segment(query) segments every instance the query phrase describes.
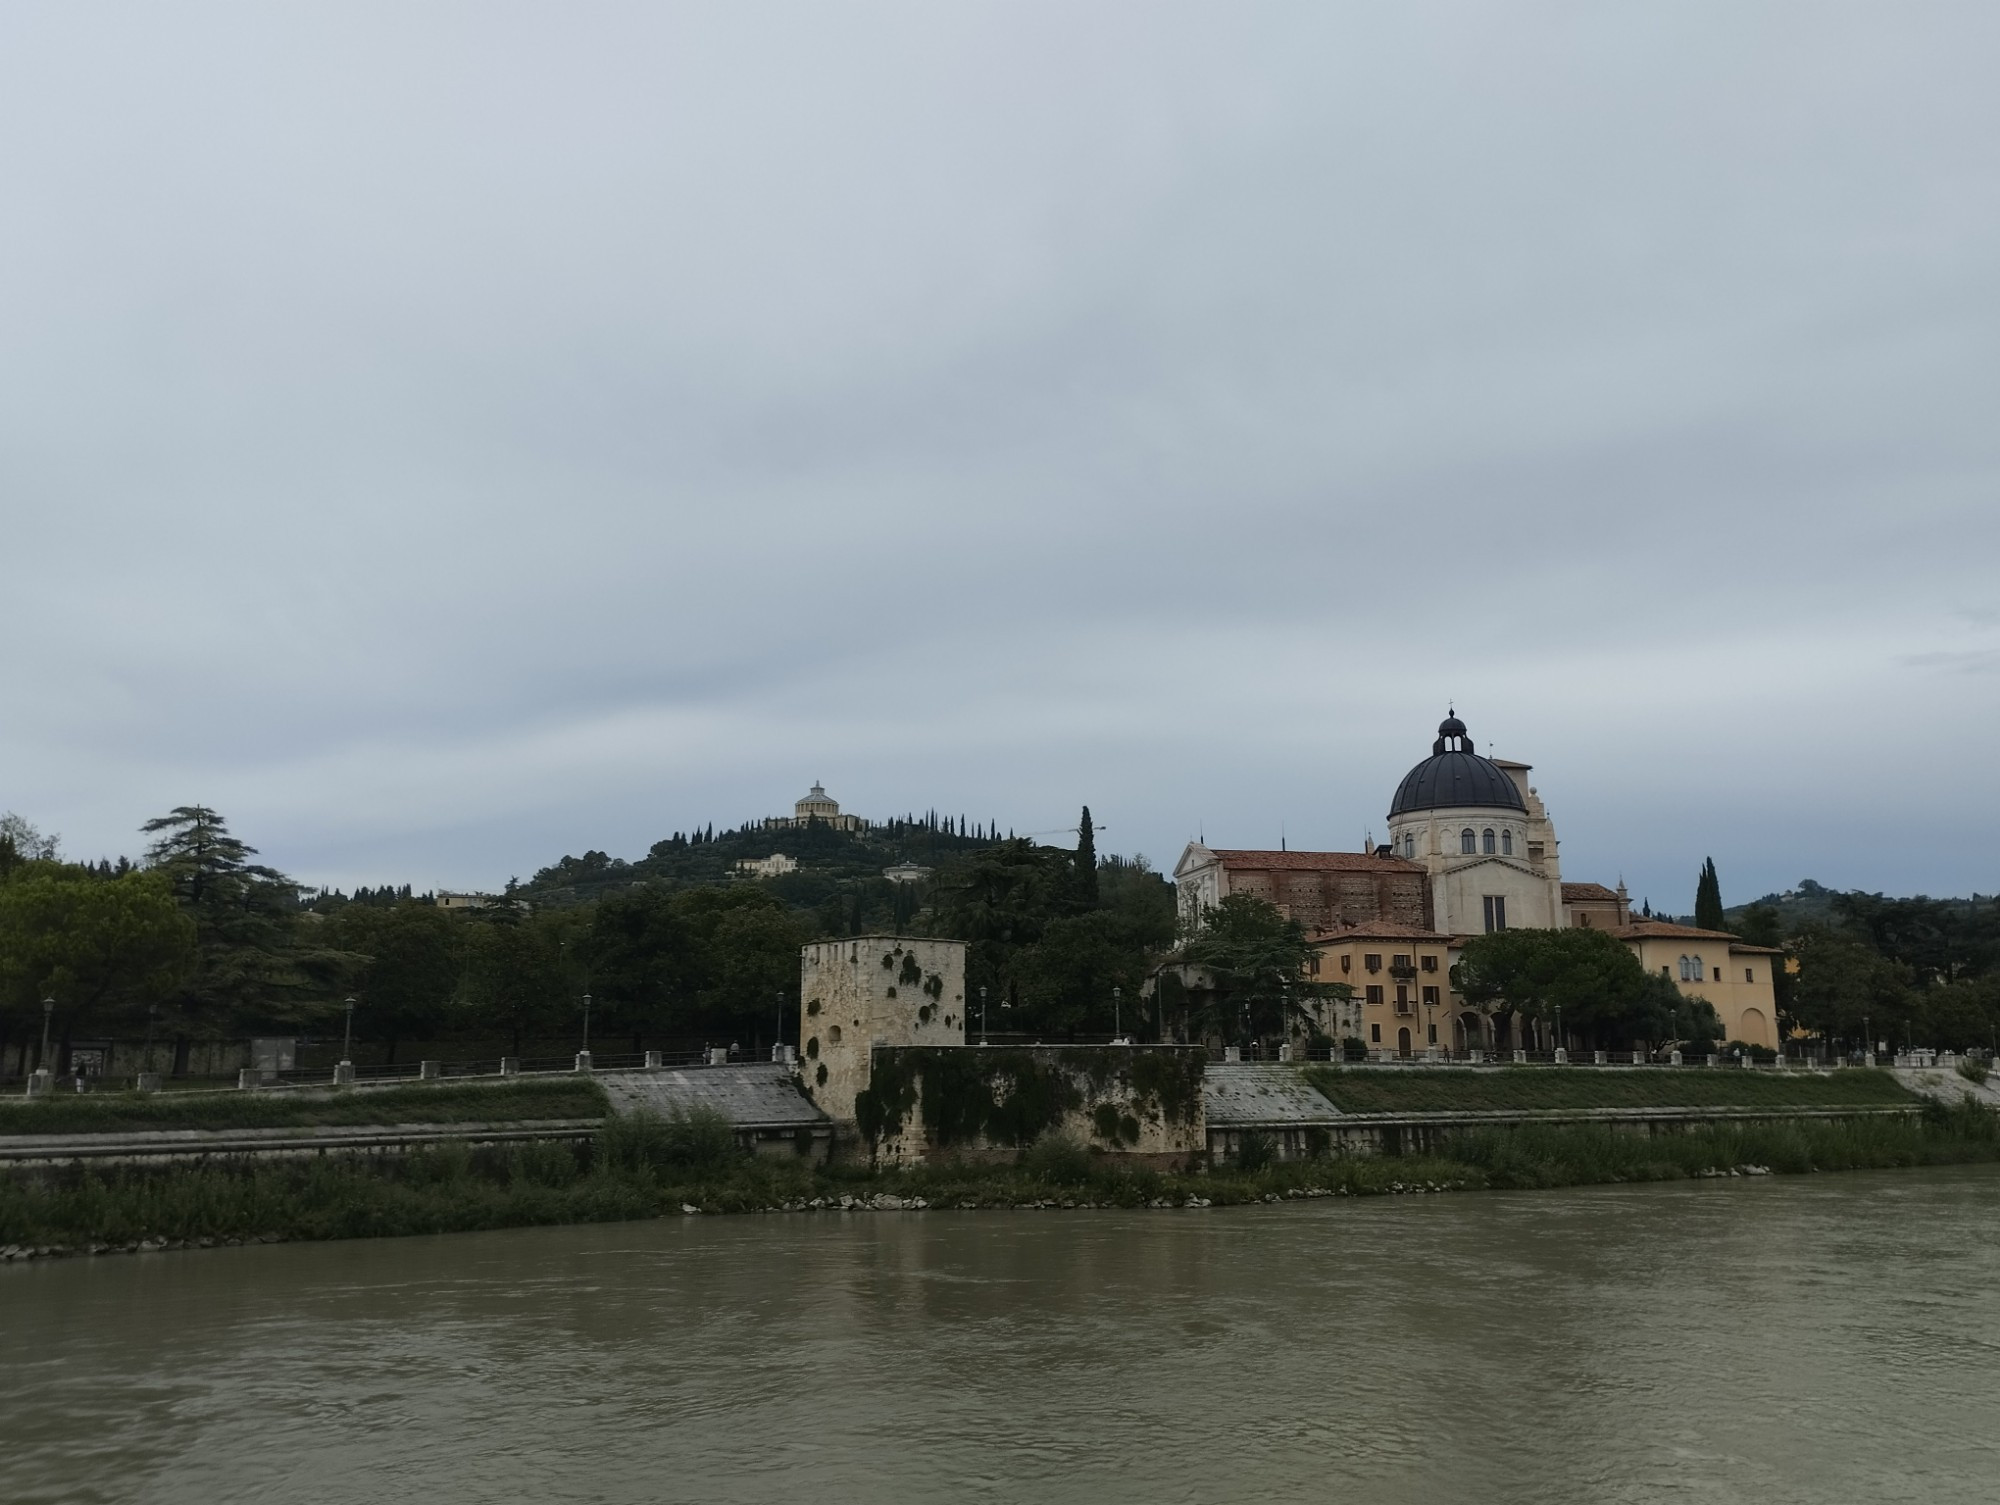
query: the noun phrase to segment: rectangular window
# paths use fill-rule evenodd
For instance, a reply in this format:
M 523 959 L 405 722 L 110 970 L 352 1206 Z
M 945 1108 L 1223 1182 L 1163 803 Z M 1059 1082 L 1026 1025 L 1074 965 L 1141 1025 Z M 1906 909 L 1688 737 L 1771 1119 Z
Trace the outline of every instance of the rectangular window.
M 1320 975 L 1321 971 L 1321 960 L 1320 955 L 1316 954 L 1310 959 L 1309 970 L 1310 975 L 1316 977 Z
M 1592 926 L 1592 918 L 1588 913 L 1578 915 L 1582 925 L 1587 928 Z
M 1712 976 L 1711 980 L 1718 983 L 1722 980 L 1722 973 L 1720 967 L 1711 968 Z
M 1433 972 L 1438 971 L 1436 955 L 1423 955 L 1422 960 L 1422 971 Z
M 1392 968 L 1399 972 L 1407 972 L 1413 970 L 1413 964 L 1411 956 L 1407 954 L 1395 954 L 1392 958 Z
M 1746 967 L 1745 972 L 1745 979 L 1746 983 L 1754 982 L 1754 974 L 1752 969 Z
M 1341 971 L 1344 973 L 1351 972 L 1353 959 L 1351 954 L 1343 954 L 1341 957 Z
M 1382 968 L 1382 959 L 1380 954 L 1364 954 L 1364 967 L 1369 972 L 1379 972 Z
M 1366 989 L 1366 1002 L 1370 1005 L 1381 1005 L 1384 1001 L 1384 991 L 1382 985 L 1368 985 Z
M 1485 896 L 1483 901 L 1485 929 L 1488 933 L 1505 930 L 1507 928 L 1504 896 Z
M 1370 1035 L 1371 1043 L 1379 1044 L 1381 1040 L 1381 1027 L 1379 1022 L 1370 1024 Z
M 1425 986 L 1422 990 L 1422 999 L 1425 1004 L 1433 1006 L 1439 1004 L 1439 989 L 1435 986 Z

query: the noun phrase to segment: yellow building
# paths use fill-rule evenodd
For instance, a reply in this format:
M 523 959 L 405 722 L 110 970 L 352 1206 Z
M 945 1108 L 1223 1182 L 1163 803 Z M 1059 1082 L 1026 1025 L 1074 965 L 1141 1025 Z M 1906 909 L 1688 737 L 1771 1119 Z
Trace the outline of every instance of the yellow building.
M 1704 999 L 1717 1010 L 1727 1040 L 1773 1048 L 1778 1044 L 1776 1017 L 1774 970 L 1782 964 L 1782 951 L 1751 945 L 1730 934 L 1653 920 L 1641 920 L 1610 931 L 1633 950 L 1644 967 L 1676 982 L 1684 996 Z
M 1372 1051 L 1407 1057 L 1435 1048 L 1456 1053 L 1483 1045 L 1484 1033 L 1479 1013 L 1455 1006 L 1449 980 L 1454 938 L 1443 933 L 1389 922 L 1370 922 L 1315 933 L 1309 937 L 1314 953 L 1308 965 L 1308 980 L 1323 983 L 1345 983 L 1354 990 L 1348 1004 L 1326 1004 L 1317 1010 L 1320 1031 L 1336 1038 L 1361 1038 Z

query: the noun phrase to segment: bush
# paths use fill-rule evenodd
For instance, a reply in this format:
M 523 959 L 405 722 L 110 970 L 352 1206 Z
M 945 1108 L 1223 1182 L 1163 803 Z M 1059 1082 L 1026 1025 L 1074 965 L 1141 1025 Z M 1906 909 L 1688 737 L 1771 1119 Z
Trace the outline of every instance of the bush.
M 1346 1036 L 1341 1042 L 1341 1055 L 1348 1062 L 1364 1062 L 1368 1056 L 1368 1047 L 1365 1041 L 1355 1036 Z
M 740 1157 L 734 1129 L 728 1117 L 713 1109 L 698 1106 L 690 1109 L 675 1109 L 669 1116 L 641 1110 L 608 1118 L 597 1141 L 605 1164 L 614 1169 L 630 1171 L 714 1172 L 723 1169 Z
M 1051 1131 L 1043 1134 L 1018 1156 L 1019 1170 L 1032 1179 L 1055 1185 L 1077 1185 L 1088 1181 L 1094 1168 L 1092 1156 L 1082 1143 L 1059 1131 Z
M 1239 1135 L 1232 1163 L 1238 1171 L 1253 1172 L 1264 1170 L 1273 1164 L 1276 1158 L 1276 1144 L 1271 1135 L 1258 1130 L 1248 1130 Z
M 1956 1069 L 1959 1075 L 1977 1085 L 1982 1085 L 1988 1080 L 1990 1069 L 1987 1063 L 1975 1057 L 1968 1056 L 1959 1060 Z

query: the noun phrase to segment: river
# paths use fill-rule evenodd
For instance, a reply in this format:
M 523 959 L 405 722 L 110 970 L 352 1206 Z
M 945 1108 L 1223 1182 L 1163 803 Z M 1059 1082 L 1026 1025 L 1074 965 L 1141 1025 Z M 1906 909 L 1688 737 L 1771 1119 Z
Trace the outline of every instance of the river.
M 818 1214 L 678 1218 L 647 1223 L 50 1261 L 0 1269 L 0 1496 L 12 1502 L 707 1502 L 1128 1501 L 1589 1502 L 1992 1502 L 2000 1493 L 2000 1167 L 1519 1193 L 1410 1196 L 1210 1211 Z

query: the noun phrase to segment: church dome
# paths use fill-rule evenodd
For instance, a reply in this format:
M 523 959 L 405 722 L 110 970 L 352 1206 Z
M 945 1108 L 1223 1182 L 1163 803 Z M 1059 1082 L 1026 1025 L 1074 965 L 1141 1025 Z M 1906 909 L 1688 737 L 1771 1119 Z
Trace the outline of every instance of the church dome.
M 1513 780 L 1492 761 L 1477 754 L 1463 722 L 1452 713 L 1440 726 L 1431 756 L 1411 769 L 1397 789 L 1389 813 L 1391 819 L 1408 812 L 1433 809 L 1500 808 L 1526 812 L 1525 800 Z

